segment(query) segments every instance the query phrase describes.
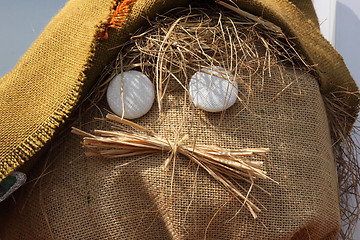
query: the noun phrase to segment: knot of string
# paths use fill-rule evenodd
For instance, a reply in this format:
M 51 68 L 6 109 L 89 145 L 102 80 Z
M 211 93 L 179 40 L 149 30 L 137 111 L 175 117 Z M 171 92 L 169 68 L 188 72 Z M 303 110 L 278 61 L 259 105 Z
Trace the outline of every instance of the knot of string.
M 182 146 L 183 146 L 185 141 L 189 138 L 188 134 L 186 134 L 181 138 L 177 137 L 175 142 L 168 141 L 169 146 L 171 150 L 171 154 L 170 155 L 166 160 L 164 165 L 165 169 L 167 169 L 169 164 L 171 161 L 172 159 L 175 163 L 177 153 L 179 152 L 181 153 Z

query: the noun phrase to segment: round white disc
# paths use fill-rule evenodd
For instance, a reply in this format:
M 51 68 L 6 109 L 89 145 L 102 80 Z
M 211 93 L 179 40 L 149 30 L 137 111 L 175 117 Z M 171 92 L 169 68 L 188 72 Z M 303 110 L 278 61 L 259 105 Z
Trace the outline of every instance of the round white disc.
M 149 111 L 153 104 L 155 95 L 153 83 L 149 79 L 147 76 L 140 72 L 131 70 L 132 71 L 123 72 L 123 78 L 120 74 L 113 79 L 109 85 L 107 91 L 107 100 L 110 107 L 113 112 L 121 117 L 123 114 L 123 110 L 125 110 L 124 114 L 124 118 L 129 119 L 133 119 L 141 117 Z M 121 95 L 121 80 L 123 80 L 123 98 Z M 123 104 L 123 99 L 124 101 L 124 107 Z
M 234 80 L 234 76 L 221 67 L 214 66 L 211 70 L 204 68 L 199 72 L 197 72 L 191 77 L 189 85 L 189 91 L 190 97 L 196 107 L 198 107 L 206 111 L 213 112 L 217 112 L 222 111 L 232 106 L 235 102 L 237 98 L 238 88 L 238 83 Z

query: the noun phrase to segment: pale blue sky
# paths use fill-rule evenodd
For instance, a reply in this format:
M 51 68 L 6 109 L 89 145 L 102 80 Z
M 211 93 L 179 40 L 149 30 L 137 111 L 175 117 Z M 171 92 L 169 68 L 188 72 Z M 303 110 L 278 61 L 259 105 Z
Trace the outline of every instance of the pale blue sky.
M 353 77 L 357 82 L 358 85 L 360 85 L 360 24 L 360 0 L 338 0 L 337 3 L 336 38 L 336 48 L 344 58 L 347 65 Z
M 0 78 L 12 69 L 20 58 L 43 30 L 49 21 L 55 16 L 68 0 L 0 0 L 0 28 L 2 32 L 0 34 Z

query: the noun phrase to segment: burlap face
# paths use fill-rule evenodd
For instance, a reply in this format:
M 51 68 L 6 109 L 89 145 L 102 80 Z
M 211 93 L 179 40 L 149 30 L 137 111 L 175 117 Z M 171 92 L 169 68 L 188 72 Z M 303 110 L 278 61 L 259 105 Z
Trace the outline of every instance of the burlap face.
M 166 171 L 163 166 L 168 153 L 142 158 L 106 159 L 94 157 L 86 158 L 80 143 L 80 137 L 69 133 L 57 140 L 37 171 L 42 173 L 41 177 L 25 189 L 25 198 L 10 215 L 4 227 L 3 239 L 48 239 L 52 237 L 56 239 L 170 239 L 209 239 L 335 239 L 340 222 L 337 177 L 326 113 L 316 80 L 311 76 L 279 66 L 272 69 L 271 76 L 257 77 L 252 80 L 252 93 L 246 108 L 239 102 L 223 113 L 207 113 L 191 107 L 184 91 L 175 81 L 171 85 L 171 90 L 164 98 L 164 119 L 159 117 L 156 103 L 149 113 L 135 122 L 173 140 L 178 133 L 187 134 L 201 144 L 217 145 L 233 149 L 253 147 L 270 147 L 270 152 L 265 167 L 270 177 L 279 182 L 279 186 L 269 181 L 257 181 L 259 185 L 270 192 L 270 196 L 256 189 L 251 192 L 264 207 L 258 219 L 254 219 L 248 211 L 202 169 L 181 155 L 177 156 L 175 164 Z M 109 123 L 93 119 L 102 117 L 108 107 L 103 99 L 97 108 L 80 117 L 75 125 L 83 130 L 90 131 L 94 129 L 113 129 Z M 173 184 L 171 184 L 172 167 L 175 167 Z M 239 91 L 247 91 L 244 86 L 240 86 Z M 246 183 L 238 182 L 247 188 Z
M 196 125 L 194 138 L 228 147 L 269 147 L 272 151 L 266 167 L 271 177 L 280 182 L 280 186 L 263 183 L 273 195 L 268 197 L 254 190 L 254 194 L 266 207 L 258 221 L 254 222 L 245 210 L 232 218 L 242 205 L 235 203 L 225 191 L 205 174 L 193 166 L 185 171 L 181 166 L 189 160 L 179 157 L 176 165 L 177 177 L 170 199 L 168 190 L 169 176 L 162 172 L 160 167 L 166 156 L 143 160 L 125 167 L 121 165 L 124 160 L 102 162 L 98 159 L 87 160 L 83 158 L 77 138 L 71 137 L 63 142 L 56 140 L 55 145 L 48 157 L 52 161 L 50 174 L 44 176 L 32 187 L 26 189 L 30 192 L 23 205 L 18 205 L 13 215 L 7 220 L 5 212 L 10 210 L 5 203 L 2 207 L 3 226 L 9 239 L 31 237 L 92 237 L 99 238 L 105 235 L 136 236 L 143 234 L 148 238 L 157 228 L 159 236 L 173 236 L 177 238 L 200 238 L 206 235 L 210 238 L 220 238 L 222 233 L 247 238 L 288 238 L 302 228 L 298 236 L 321 237 L 338 229 L 338 207 L 335 169 L 328 137 L 327 122 L 315 79 L 301 79 L 294 84 L 289 84 L 298 76 L 291 76 L 284 82 L 280 76 L 271 75 L 272 80 L 264 88 L 259 79 L 249 106 L 239 114 L 240 110 L 229 110 L 226 114 L 227 121 L 221 121 L 221 127 L 217 127 L 217 117 L 210 114 L 199 113 L 188 121 L 178 117 L 183 115 L 181 99 L 167 97 L 167 122 L 156 122 L 157 116 L 154 110 L 150 120 L 138 120 L 164 131 L 170 138 L 174 136 L 174 130 L 183 122 L 184 133 Z M 0 131 L 0 159 L 0 180 L 26 162 L 34 159 L 74 111 L 80 101 L 80 93 L 86 94 L 99 75 L 102 69 L 116 54 L 116 47 L 120 45 L 148 19 L 173 7 L 183 5 L 186 1 L 159 1 L 151 0 L 123 1 L 134 3 L 119 30 L 109 29 L 109 40 L 99 40 L 98 34 L 111 17 L 116 2 L 109 0 L 87 2 L 72 0 L 50 24 L 21 60 L 15 69 L 0 81 Z M 239 0 L 237 4 L 243 9 L 273 22 L 280 26 L 286 35 L 295 38 L 307 61 L 315 64 L 321 85 L 320 91 L 334 100 L 337 129 L 341 129 L 341 137 L 346 136 L 358 111 L 358 89 L 339 55 L 321 35 L 314 23 L 316 18 L 310 1 L 291 1 Z M 78 121 L 91 122 L 95 113 Z M 119 215 L 120 203 L 124 215 Z M 349 183 L 350 188 L 357 185 Z M 118 189 L 127 189 L 124 193 Z M 199 119 L 204 122 L 196 124 Z M 99 126 L 93 125 L 89 130 Z

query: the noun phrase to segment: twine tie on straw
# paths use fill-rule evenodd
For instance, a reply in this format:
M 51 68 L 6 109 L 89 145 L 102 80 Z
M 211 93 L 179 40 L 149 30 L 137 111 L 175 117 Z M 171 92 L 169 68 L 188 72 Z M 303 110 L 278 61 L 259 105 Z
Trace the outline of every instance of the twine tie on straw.
M 189 137 L 187 134 L 177 141 L 173 142 L 155 135 L 155 133 L 137 124 L 114 115 L 108 114 L 106 118 L 132 127 L 139 131 L 146 132 L 147 134 L 141 134 L 137 132 L 94 130 L 94 135 L 75 128 L 71 131 L 78 135 L 84 136 L 82 145 L 90 151 L 85 152 L 86 156 L 102 156 L 108 158 L 112 158 L 125 157 L 165 152 L 170 152 L 170 156 L 166 160 L 164 165 L 166 169 L 171 161 L 175 162 L 176 157 L 178 153 L 182 154 L 200 166 L 227 189 L 236 199 L 246 206 L 254 218 L 257 218 L 257 213 L 261 211 L 249 198 L 251 189 L 257 187 L 269 195 L 269 193 L 253 182 L 257 178 L 266 179 L 276 182 L 267 176 L 265 171 L 261 169 L 263 165 L 263 161 L 245 159 L 248 157 L 259 156 L 266 160 L 265 154 L 270 150 L 266 148 L 230 150 L 216 146 L 208 145 L 185 144 Z M 231 180 L 241 180 L 251 184 L 247 192 L 243 193 L 244 190 L 239 184 L 238 188 Z

